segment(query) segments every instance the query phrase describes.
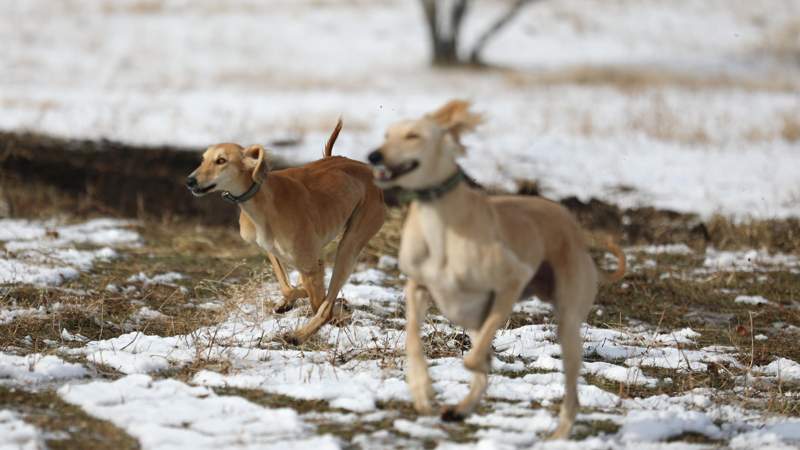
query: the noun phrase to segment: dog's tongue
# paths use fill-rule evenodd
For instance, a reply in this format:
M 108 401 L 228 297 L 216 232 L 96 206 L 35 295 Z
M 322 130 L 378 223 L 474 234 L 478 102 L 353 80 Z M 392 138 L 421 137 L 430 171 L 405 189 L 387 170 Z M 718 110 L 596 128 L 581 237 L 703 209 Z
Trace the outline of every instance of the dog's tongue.
M 384 166 L 376 166 L 373 170 L 374 177 L 379 180 L 387 180 L 391 178 L 391 171 L 389 170 Z

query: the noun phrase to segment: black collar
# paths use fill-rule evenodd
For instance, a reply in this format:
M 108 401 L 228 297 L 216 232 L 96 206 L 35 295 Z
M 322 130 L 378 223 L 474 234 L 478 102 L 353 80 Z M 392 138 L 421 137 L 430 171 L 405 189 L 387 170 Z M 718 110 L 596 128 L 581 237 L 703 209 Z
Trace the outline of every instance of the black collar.
M 254 182 L 247 191 L 240 195 L 236 196 L 227 191 L 222 191 L 222 198 L 227 201 L 234 204 L 239 204 L 244 202 L 250 199 L 256 195 L 260 188 L 261 182 Z
M 439 199 L 457 187 L 465 178 L 463 171 L 459 168 L 455 173 L 440 184 L 432 187 L 413 190 L 403 190 L 398 193 L 398 200 L 402 203 L 410 202 L 415 200 L 423 202 L 430 202 Z

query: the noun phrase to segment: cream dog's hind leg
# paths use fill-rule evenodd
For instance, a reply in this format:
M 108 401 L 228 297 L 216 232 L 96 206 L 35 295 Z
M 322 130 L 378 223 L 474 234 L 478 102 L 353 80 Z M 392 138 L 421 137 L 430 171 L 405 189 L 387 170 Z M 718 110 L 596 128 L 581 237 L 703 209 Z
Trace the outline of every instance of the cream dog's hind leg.
M 576 276 L 568 281 L 564 281 L 564 277 L 556 278 L 556 288 L 554 293 L 558 325 L 558 335 L 562 353 L 562 361 L 565 378 L 565 394 L 563 399 L 559 416 L 559 423 L 549 439 L 564 439 L 568 437 L 575 420 L 579 406 L 577 383 L 582 365 L 583 345 L 580 329 L 590 310 L 597 292 L 597 272 L 593 262 L 588 254 L 583 254 L 574 259 L 575 263 L 572 268 Z
M 460 421 L 474 410 L 487 389 L 488 383 L 488 373 L 490 369 L 493 351 L 491 344 L 498 329 L 505 324 L 529 277 L 522 275 L 532 271 L 519 264 L 517 268 L 521 276 L 510 282 L 510 286 L 496 293 L 488 314 L 483 323 L 480 330 L 470 332 L 472 343 L 472 348 L 464 359 L 464 366 L 473 373 L 473 378 L 470 384 L 470 390 L 467 396 L 455 406 L 444 408 L 441 418 L 446 421 Z

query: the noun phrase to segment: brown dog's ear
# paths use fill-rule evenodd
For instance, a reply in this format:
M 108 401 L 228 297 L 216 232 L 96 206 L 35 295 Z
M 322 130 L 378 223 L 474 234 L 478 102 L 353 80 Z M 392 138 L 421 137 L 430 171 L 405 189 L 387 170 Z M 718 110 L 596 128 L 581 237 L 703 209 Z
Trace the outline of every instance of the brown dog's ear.
M 256 144 L 250 146 L 243 151 L 243 155 L 245 159 L 245 167 L 252 167 L 252 178 L 254 182 L 261 183 L 265 180 L 269 169 L 267 160 L 266 159 L 266 152 L 263 146 Z
M 464 100 L 452 100 L 428 115 L 431 118 L 444 129 L 451 132 L 457 140 L 462 132 L 474 130 L 473 129 L 482 122 L 482 115 L 469 111 L 470 103 Z

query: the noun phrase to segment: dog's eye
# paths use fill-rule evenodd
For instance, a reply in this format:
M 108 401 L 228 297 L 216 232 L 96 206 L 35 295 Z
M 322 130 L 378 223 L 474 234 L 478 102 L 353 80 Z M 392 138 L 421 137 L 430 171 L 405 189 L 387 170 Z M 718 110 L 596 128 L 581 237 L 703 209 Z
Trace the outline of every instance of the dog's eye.
M 216 161 L 215 161 L 217 165 L 221 165 L 226 163 L 227 162 L 225 158 L 219 157 L 218 159 L 217 157 Z
M 420 135 L 416 133 L 412 132 L 406 134 L 405 139 L 409 140 L 413 139 L 417 139 L 420 138 Z

